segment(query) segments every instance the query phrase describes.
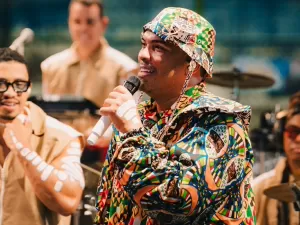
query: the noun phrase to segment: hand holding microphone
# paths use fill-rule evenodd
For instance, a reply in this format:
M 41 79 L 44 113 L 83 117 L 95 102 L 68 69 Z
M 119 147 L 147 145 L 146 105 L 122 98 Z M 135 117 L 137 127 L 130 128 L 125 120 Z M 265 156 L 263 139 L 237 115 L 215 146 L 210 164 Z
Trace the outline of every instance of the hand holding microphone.
M 96 143 L 99 137 L 101 137 L 110 125 L 112 123 L 121 133 L 126 133 L 135 129 L 142 127 L 142 123 L 141 122 L 136 108 L 136 104 L 132 95 L 137 91 L 140 85 L 140 81 L 136 76 L 132 76 L 125 82 L 124 86 L 118 86 L 111 92 L 101 108 L 100 113 L 102 116 L 93 129 L 91 134 L 88 138 L 88 142 L 91 146 Z

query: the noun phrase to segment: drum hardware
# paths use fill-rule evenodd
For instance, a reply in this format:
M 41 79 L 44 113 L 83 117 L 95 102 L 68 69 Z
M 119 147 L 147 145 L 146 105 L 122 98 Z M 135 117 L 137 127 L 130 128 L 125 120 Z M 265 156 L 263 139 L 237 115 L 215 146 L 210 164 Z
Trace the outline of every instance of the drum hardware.
M 90 194 L 86 194 L 84 197 L 84 210 L 85 208 L 84 215 L 87 216 L 92 216 L 90 217 L 94 218 L 96 213 L 97 213 L 97 210 L 95 206 L 96 201 L 96 197 L 95 196 Z
M 260 124 L 259 128 L 251 130 L 250 135 L 251 143 L 254 151 L 254 155 L 258 162 L 254 165 L 254 175 L 258 175 L 270 170 L 274 168 L 279 158 L 285 154 L 283 149 L 282 134 L 285 120 L 286 112 L 285 110 L 281 110 L 279 105 L 276 105 L 274 109 L 263 112 L 260 116 Z
M 72 225 L 82 225 L 80 224 L 88 225 L 92 225 L 97 212 L 97 210 L 95 207 L 96 199 L 96 195 L 95 197 L 96 190 L 90 190 L 93 188 L 89 187 L 85 189 L 83 193 L 83 197 L 75 213 L 73 214 L 72 219 Z M 101 173 L 93 168 L 81 163 L 81 167 L 86 171 L 95 175 L 98 177 L 102 174 Z M 88 183 L 91 176 L 85 173 L 85 182 Z M 97 181 L 98 182 L 99 178 Z
M 77 208 L 76 212 L 72 215 L 72 220 L 71 224 L 74 225 L 83 225 L 81 224 L 88 225 L 92 225 L 97 212 L 97 210 L 95 206 L 96 200 L 95 194 L 84 194 L 84 196 L 82 199 L 82 200 Z
M 100 176 L 101 176 L 101 173 L 98 171 L 82 163 L 80 164 L 82 168 L 88 170 L 88 171 Z
M 239 101 L 240 93 L 240 89 L 245 89 L 264 88 L 271 87 L 275 82 L 274 78 L 271 77 L 266 75 L 262 74 L 243 72 L 240 69 L 236 68 L 231 69 L 233 70 L 227 71 L 219 71 L 214 73 L 212 78 L 206 80 L 207 83 L 231 88 L 233 89 L 233 100 L 238 101 Z

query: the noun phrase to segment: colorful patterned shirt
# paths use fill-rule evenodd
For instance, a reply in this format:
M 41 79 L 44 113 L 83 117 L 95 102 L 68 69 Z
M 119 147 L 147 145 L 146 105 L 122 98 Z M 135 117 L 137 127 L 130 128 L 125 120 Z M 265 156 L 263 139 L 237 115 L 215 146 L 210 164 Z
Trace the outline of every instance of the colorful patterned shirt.
M 144 128 L 121 135 L 116 129 L 103 169 L 97 192 L 98 199 L 96 205 L 98 213 L 95 219 L 96 224 L 121 225 L 184 224 L 188 225 L 211 224 L 255 224 L 254 205 L 254 197 L 250 182 L 252 178 L 253 154 L 248 133 L 251 111 L 250 106 L 243 106 L 236 102 L 219 97 L 205 91 L 204 85 L 198 85 L 188 90 L 182 98 L 176 109 L 169 110 L 162 112 L 157 112 L 156 103 L 152 100 L 140 104 L 138 108 L 141 115 Z M 171 125 L 163 140 L 156 139 L 158 132 L 170 121 Z M 173 119 L 169 121 L 173 110 L 176 110 Z

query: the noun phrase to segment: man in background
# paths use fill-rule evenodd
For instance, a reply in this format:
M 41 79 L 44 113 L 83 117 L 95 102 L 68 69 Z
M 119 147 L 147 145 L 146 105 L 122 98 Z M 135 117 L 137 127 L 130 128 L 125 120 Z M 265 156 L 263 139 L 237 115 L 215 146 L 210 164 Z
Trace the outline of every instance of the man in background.
M 68 126 L 47 115 L 43 110 L 31 102 L 27 101 L 31 88 L 31 84 L 26 63 L 23 57 L 16 52 L 8 48 L 0 49 L 0 173 L 0 197 L 0 224 L 5 225 L 42 225 L 46 224 L 53 225 L 65 225 L 70 224 L 70 215 L 76 210 L 81 199 L 81 195 L 85 185 L 85 182 L 82 170 L 80 166 L 80 159 L 84 142 L 81 134 Z
M 299 224 L 299 212 L 296 212 L 292 203 L 290 204 L 284 203 L 268 197 L 262 192 L 270 187 L 279 185 L 283 183 L 291 183 L 300 180 L 300 92 L 298 92 L 290 98 L 289 105 L 285 122 L 283 117 L 279 123 L 282 128 L 278 127 L 278 130 L 282 130 L 284 133 L 278 132 L 283 140 L 283 146 L 286 157 L 279 161 L 274 169 L 259 176 L 253 180 L 253 186 L 256 199 L 257 215 L 257 224 L 262 225 L 281 224 L 288 225 Z M 282 195 L 286 193 L 278 193 L 278 195 Z
M 112 89 L 123 81 L 131 71 L 136 69 L 137 63 L 123 53 L 109 46 L 104 37 L 105 32 L 109 22 L 108 16 L 104 16 L 104 10 L 103 3 L 99 0 L 72 0 L 69 6 L 69 17 L 68 22 L 69 26 L 69 30 L 73 43 L 71 47 L 50 57 L 41 63 L 42 72 L 43 92 L 43 96 L 52 95 L 57 95 L 62 96 L 67 95 L 83 97 L 91 101 L 99 107 L 101 107 L 105 98 Z
M 108 16 L 104 16 L 104 8 L 103 3 L 99 0 L 71 0 L 69 7 L 69 17 L 68 22 L 69 26 L 69 30 L 73 43 L 71 47 L 48 58 L 41 63 L 42 75 L 43 95 L 46 100 L 51 95 L 66 96 L 73 96 L 82 97 L 92 102 L 100 108 L 104 100 L 113 89 L 116 86 L 123 83 L 126 78 L 137 68 L 137 63 L 123 53 L 109 46 L 104 37 L 105 32 L 109 22 Z M 97 118 L 92 117 L 89 119 L 85 118 L 75 118 L 72 124 L 78 124 L 72 127 L 81 132 L 86 136 L 89 135 L 93 125 L 96 123 Z M 102 137 L 97 143 L 96 148 L 100 151 L 105 151 L 108 147 L 110 139 L 110 133 L 106 137 Z M 90 152 L 93 158 L 95 153 L 101 155 L 93 150 L 93 152 L 87 151 L 85 153 Z M 101 158 L 100 156 L 95 158 Z

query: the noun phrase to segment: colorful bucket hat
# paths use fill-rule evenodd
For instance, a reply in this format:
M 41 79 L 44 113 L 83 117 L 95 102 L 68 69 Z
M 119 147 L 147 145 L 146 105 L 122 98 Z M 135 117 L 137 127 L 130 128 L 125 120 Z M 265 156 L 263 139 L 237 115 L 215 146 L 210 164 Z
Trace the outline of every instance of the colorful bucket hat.
M 208 77 L 212 77 L 213 67 L 214 46 L 216 33 L 212 25 L 205 19 L 198 14 L 190 10 L 182 8 L 169 7 L 162 10 L 152 21 L 143 26 L 144 31 L 149 30 L 167 42 L 171 42 L 178 46 L 190 56 L 193 60 L 199 64 L 207 71 Z

